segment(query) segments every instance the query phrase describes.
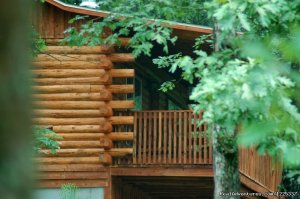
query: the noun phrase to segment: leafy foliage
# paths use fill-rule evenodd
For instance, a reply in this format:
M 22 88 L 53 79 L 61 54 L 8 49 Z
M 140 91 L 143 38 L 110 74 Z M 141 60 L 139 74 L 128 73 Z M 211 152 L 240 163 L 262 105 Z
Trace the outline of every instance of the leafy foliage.
M 207 14 L 204 8 L 203 3 L 207 0 L 144 0 L 99 0 L 98 3 L 100 7 L 100 10 L 102 10 L 128 15 L 134 15 L 141 18 L 158 19 L 180 22 L 193 24 L 204 25 L 208 25 Z M 78 0 L 63 0 L 63 2 L 71 4 L 79 5 Z
M 60 191 L 60 199 L 77 199 L 77 195 L 78 187 L 76 185 L 69 183 L 65 184 L 63 184 Z
M 194 106 L 195 111 L 205 110 L 204 120 L 209 123 L 214 123 L 219 125 L 228 132 L 234 131 L 237 125 L 242 125 L 241 133 L 238 141 L 245 146 L 256 145 L 261 153 L 267 153 L 275 157 L 283 154 L 285 166 L 292 166 L 299 165 L 300 143 L 299 135 L 300 123 L 298 110 L 291 100 L 295 92 L 295 77 L 299 71 L 293 70 L 293 63 L 300 63 L 295 53 L 300 36 L 293 26 L 299 19 L 297 12 L 299 1 L 247 1 L 235 0 L 233 1 L 213 1 L 206 4 L 209 11 L 209 17 L 216 22 L 218 38 L 213 42 L 219 51 L 209 54 L 197 48 L 194 52 L 198 58 L 194 59 L 188 56 L 174 57 L 163 57 L 153 62 L 163 67 L 170 66 L 170 72 L 174 72 L 179 69 L 183 71 L 182 76 L 185 80 L 196 84 L 190 98 L 196 102 Z M 199 38 L 196 47 L 204 43 L 204 39 Z M 243 31 L 242 35 L 237 31 Z
M 34 138 L 34 151 L 35 153 L 39 153 L 39 150 L 44 149 L 42 148 L 50 149 L 51 153 L 54 154 L 56 153 L 56 150 L 60 149 L 60 148 L 57 141 L 58 140 L 62 139 L 62 137 L 58 135 L 50 129 L 48 128 L 37 126 L 33 126 Z
M 32 40 L 31 51 L 33 56 L 35 56 L 46 48 L 46 46 L 45 42 L 40 36 L 38 32 L 33 28 L 31 34 L 32 32 Z
M 152 42 L 156 42 L 163 46 L 163 50 L 168 54 L 168 42 L 174 44 L 177 38 L 171 36 L 171 29 L 166 27 L 161 26 L 161 21 L 149 21 L 144 18 L 134 17 L 119 18 L 116 14 L 111 16 L 107 17 L 102 21 L 98 22 L 92 20 L 87 22 L 82 25 L 79 31 L 72 27 L 66 30 L 65 33 L 69 35 L 62 41 L 70 45 L 74 45 L 78 46 L 85 45 L 93 46 L 101 44 L 104 45 L 120 44 L 119 38 L 129 36 L 132 29 L 135 33 L 130 39 L 128 47 L 133 49 L 133 55 L 136 57 L 142 54 L 150 56 L 153 45 Z M 113 30 L 113 34 L 105 34 L 105 31 L 108 27 L 112 32 Z M 69 22 L 73 23 L 74 21 L 82 19 L 82 17 L 78 16 Z

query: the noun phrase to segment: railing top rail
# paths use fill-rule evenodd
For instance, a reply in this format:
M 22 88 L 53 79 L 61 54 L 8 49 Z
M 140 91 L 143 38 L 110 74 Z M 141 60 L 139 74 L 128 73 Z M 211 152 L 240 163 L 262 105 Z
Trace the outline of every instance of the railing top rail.
M 136 113 L 141 112 L 194 112 L 191 110 L 140 110 L 138 111 L 134 110 L 131 112 L 138 112 Z

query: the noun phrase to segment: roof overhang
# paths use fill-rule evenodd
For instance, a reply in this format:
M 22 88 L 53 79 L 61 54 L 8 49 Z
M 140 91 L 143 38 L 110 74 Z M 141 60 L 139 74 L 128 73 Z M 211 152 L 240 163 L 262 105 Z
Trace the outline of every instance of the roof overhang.
M 104 11 L 91 9 L 83 7 L 67 4 L 62 2 L 58 0 L 47 0 L 45 1 L 60 9 L 65 11 L 79 14 L 92 16 L 99 17 L 105 17 L 111 14 L 111 12 Z M 213 32 L 212 28 L 203 26 L 192 25 L 181 23 L 172 22 L 168 23 L 167 20 L 165 25 L 170 27 L 181 34 L 182 35 L 185 31 L 185 35 L 193 37 L 192 39 L 194 39 L 198 34 L 198 36 L 202 34 L 209 34 Z M 189 38 L 184 38 L 187 39 Z

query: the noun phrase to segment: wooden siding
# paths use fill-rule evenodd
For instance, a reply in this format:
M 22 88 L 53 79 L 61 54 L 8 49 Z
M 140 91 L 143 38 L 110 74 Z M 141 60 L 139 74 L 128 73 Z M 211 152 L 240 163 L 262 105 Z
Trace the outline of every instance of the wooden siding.
M 102 164 L 106 165 L 112 163 L 112 157 L 119 156 L 126 156 L 133 153 L 132 148 L 119 148 L 112 143 L 115 142 L 133 139 L 133 133 L 127 132 L 113 131 L 113 125 L 126 125 L 133 124 L 133 117 L 114 115 L 114 109 L 123 109 L 133 108 L 134 104 L 133 101 L 123 100 L 114 101 L 112 96 L 122 93 L 132 93 L 134 90 L 132 85 L 112 85 L 112 78 L 125 78 L 134 76 L 134 71 L 130 69 L 113 69 L 113 63 L 108 56 L 112 55 L 111 47 L 99 46 L 91 48 L 85 47 L 79 47 L 57 46 L 52 43 L 43 54 L 38 55 L 33 64 L 32 73 L 33 71 L 35 116 L 34 124 L 49 127 L 64 138 L 59 143 L 61 148 L 56 155 L 52 155 L 49 150 L 41 150 L 42 156 L 35 159 L 43 166 L 41 172 L 37 178 L 41 179 L 40 186 L 45 187 L 59 187 L 62 183 L 71 182 L 76 184 L 81 187 L 94 187 L 101 186 L 106 187 L 108 178 L 107 169 L 101 166 Z M 118 61 L 123 61 L 121 56 Z

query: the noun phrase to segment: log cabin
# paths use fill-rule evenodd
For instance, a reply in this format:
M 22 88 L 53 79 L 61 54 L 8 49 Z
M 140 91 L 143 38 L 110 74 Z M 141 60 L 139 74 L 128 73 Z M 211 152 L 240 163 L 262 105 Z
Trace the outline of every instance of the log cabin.
M 162 82 L 178 78 L 178 74 L 171 74 L 164 70 L 156 68 L 152 63 L 151 58 L 143 56 L 135 60 L 129 50 L 124 50 L 129 38 L 123 38 L 121 47 L 101 46 L 89 47 L 85 46 L 77 47 L 61 46 L 60 41 L 65 37 L 64 30 L 71 26 L 68 21 L 77 15 L 88 15 L 90 19 L 100 20 L 110 13 L 66 4 L 56 0 L 46 0 L 43 4 L 39 5 L 34 12 L 35 17 L 34 24 L 41 37 L 46 40 L 47 47 L 46 51 L 39 54 L 33 62 L 34 100 L 36 105 L 34 121 L 36 125 L 49 126 L 64 139 L 58 142 L 61 148 L 54 156 L 47 150 L 41 150 L 41 156 L 35 158 L 38 163 L 38 176 L 37 195 L 41 198 L 59 198 L 59 189 L 63 184 L 70 183 L 76 184 L 79 188 L 79 194 L 80 198 L 100 199 L 208 199 L 213 197 L 213 189 L 212 146 L 209 129 L 205 124 L 199 127 L 195 122 L 201 118 L 201 114 L 193 114 L 188 106 L 190 86 L 184 82 L 179 82 L 176 86 L 176 92 L 163 93 L 157 90 Z M 258 156 L 254 148 L 246 149 L 240 148 L 239 165 L 241 185 L 241 192 L 270 192 L 277 191 L 281 178 L 281 165 L 273 165 L 269 156 Z M 195 38 L 201 35 L 212 33 L 212 28 L 177 23 L 172 25 L 174 35 L 178 36 L 178 42 L 171 48 L 171 53 L 182 52 L 190 54 L 192 45 Z M 154 55 L 162 55 L 161 49 L 155 43 Z M 79 27 L 83 22 L 76 22 L 75 26 Z

